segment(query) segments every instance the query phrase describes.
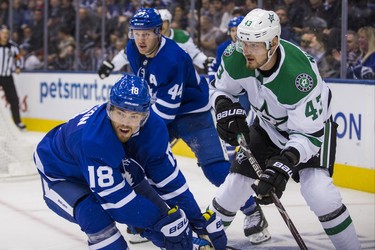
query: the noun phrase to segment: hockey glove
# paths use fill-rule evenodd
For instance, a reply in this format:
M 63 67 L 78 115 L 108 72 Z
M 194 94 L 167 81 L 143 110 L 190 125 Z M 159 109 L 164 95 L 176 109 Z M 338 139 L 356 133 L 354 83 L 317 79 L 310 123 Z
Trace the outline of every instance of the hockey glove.
M 167 250 L 182 249 L 192 249 L 193 246 L 192 241 L 192 231 L 187 218 L 184 211 L 176 206 L 168 211 L 168 215 L 155 224 L 151 229 L 147 229 L 140 235 L 152 241 L 157 247 L 163 248 Z
M 217 127 L 217 132 L 221 139 L 233 146 L 238 146 L 237 138 L 237 134 L 241 133 L 244 135 L 247 142 L 249 141 L 249 127 L 246 121 L 246 112 L 239 103 L 234 103 L 226 97 L 218 97 L 215 107 L 216 111 Z
M 207 57 L 207 58 L 203 64 L 205 72 L 208 73 L 210 68 L 214 65 L 215 59 L 214 57 Z
M 221 218 L 217 217 L 215 211 L 214 213 L 211 209 L 210 211 L 208 208 L 206 212 L 202 214 L 206 221 L 203 227 L 198 228 L 194 227 L 193 228 L 194 232 L 196 232 L 201 238 L 205 239 L 210 241 L 215 250 L 225 250 L 227 245 L 227 238 Z M 208 235 L 208 240 L 207 238 Z
M 252 187 L 256 193 L 258 197 L 256 199 L 259 204 L 265 205 L 273 203 L 272 199 L 270 195 L 270 191 L 273 190 L 279 199 L 281 197 L 286 186 L 287 180 L 293 175 L 292 168 L 294 164 L 290 158 L 285 155 L 285 152 L 284 154 L 277 156 L 272 157 L 266 161 L 266 168 L 262 175 L 261 175 L 257 184 L 253 184 Z
M 103 64 L 100 67 L 98 71 L 98 74 L 101 79 L 103 79 L 109 76 L 113 70 L 114 69 L 114 65 L 109 61 L 105 60 L 104 62 L 103 60 Z

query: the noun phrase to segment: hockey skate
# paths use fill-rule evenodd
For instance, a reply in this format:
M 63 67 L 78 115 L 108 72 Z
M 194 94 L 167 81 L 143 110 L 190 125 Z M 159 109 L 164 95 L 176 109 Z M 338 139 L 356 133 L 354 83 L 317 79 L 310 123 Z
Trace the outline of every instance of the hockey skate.
M 268 228 L 268 223 L 263 214 L 261 207 L 258 204 L 255 209 L 249 214 L 245 216 L 244 223 L 244 232 L 245 236 L 249 238 L 250 242 L 253 244 L 259 244 L 266 241 L 270 240 L 271 237 L 268 231 L 267 226 Z
M 136 228 L 133 228 L 127 227 L 127 238 L 129 242 L 129 243 L 133 244 L 137 244 L 146 242 L 150 241 L 148 239 L 141 236 L 140 234 L 141 233 L 137 231 Z

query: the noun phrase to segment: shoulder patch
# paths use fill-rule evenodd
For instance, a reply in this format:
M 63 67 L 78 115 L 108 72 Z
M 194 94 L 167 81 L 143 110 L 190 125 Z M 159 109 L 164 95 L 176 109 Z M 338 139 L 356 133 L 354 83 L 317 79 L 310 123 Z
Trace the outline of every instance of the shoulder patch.
M 310 75 L 305 73 L 298 74 L 295 80 L 295 86 L 298 87 L 296 88 L 302 92 L 308 92 L 313 88 L 314 84 L 313 79 Z
M 235 46 L 232 44 L 231 44 L 224 50 L 223 54 L 224 56 L 228 56 L 232 55 L 235 49 Z

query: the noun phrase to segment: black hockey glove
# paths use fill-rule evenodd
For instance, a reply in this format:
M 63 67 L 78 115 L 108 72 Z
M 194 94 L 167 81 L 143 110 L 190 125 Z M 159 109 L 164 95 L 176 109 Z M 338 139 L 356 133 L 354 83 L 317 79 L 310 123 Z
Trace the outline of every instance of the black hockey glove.
M 208 73 L 210 68 L 214 65 L 215 62 L 215 58 L 213 57 L 207 57 L 207 58 L 203 64 L 205 72 Z
M 247 142 L 249 141 L 249 127 L 246 121 L 246 116 L 247 118 L 246 112 L 239 103 L 234 103 L 226 97 L 218 97 L 215 107 L 216 111 L 217 127 L 217 132 L 221 139 L 233 146 L 238 146 L 237 138 L 237 134 L 241 133 L 244 135 Z
M 103 60 L 103 64 L 100 67 L 98 71 L 98 74 L 101 79 L 103 79 L 109 76 L 113 70 L 114 69 L 114 65 L 109 61 L 105 60 L 104 62 Z
M 270 195 L 270 191 L 273 190 L 279 199 L 281 197 L 286 186 L 288 179 L 293 175 L 292 169 L 298 161 L 298 157 L 289 153 L 291 152 L 285 153 L 285 152 L 280 155 L 272 157 L 266 161 L 266 168 L 262 175 L 260 176 L 258 184 L 253 184 L 252 187 L 256 193 L 258 197 L 256 199 L 259 204 L 265 205 L 273 203 L 272 199 Z

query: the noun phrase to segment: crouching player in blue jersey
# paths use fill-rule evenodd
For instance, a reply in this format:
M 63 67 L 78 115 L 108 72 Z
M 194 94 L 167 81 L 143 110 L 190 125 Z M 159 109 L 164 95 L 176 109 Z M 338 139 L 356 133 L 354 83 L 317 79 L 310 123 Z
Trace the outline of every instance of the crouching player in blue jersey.
M 164 122 L 150 108 L 150 98 L 148 86 L 145 80 L 135 76 L 124 75 L 111 89 L 109 102 L 96 106 L 49 131 L 38 145 L 34 156 L 34 160 L 41 178 L 45 202 L 50 209 L 67 220 L 77 224 L 88 237 L 89 249 L 128 249 L 126 241 L 117 228 L 116 223 L 124 223 L 133 227 L 142 228 L 141 235 L 152 241 L 156 246 L 167 249 L 193 249 L 191 224 L 199 235 L 208 235 L 215 249 L 225 249 L 227 240 L 220 218 L 210 211 L 202 214 L 187 185 L 184 177 L 177 166 L 168 142 L 168 132 Z

